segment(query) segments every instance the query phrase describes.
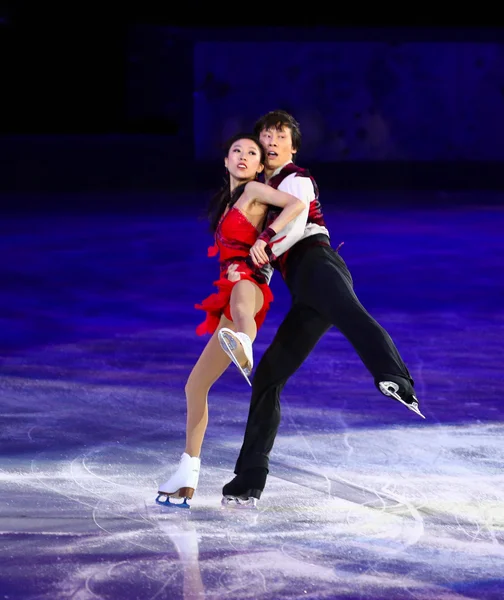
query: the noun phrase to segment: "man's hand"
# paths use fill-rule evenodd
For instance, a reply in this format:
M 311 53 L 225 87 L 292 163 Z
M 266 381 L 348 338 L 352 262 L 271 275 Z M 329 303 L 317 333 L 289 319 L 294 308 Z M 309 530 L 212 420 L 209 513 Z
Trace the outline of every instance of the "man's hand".
M 255 266 L 259 267 L 263 266 L 269 262 L 269 258 L 265 250 L 267 244 L 264 240 L 258 239 L 250 249 L 250 255 L 253 262 Z

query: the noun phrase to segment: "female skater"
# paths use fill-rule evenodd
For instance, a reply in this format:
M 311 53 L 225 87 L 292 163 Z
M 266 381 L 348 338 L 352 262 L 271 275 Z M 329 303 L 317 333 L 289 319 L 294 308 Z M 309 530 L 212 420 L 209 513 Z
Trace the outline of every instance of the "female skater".
M 230 180 L 214 198 L 209 210 L 210 223 L 215 235 L 215 245 L 209 249 L 209 256 L 220 254 L 220 279 L 214 283 L 219 291 L 195 306 L 207 312 L 206 319 L 197 329 L 199 336 L 208 333 L 211 337 L 190 374 L 185 387 L 187 406 L 186 446 L 177 470 L 168 481 L 159 486 L 157 503 L 171 505 L 170 498 L 180 498 L 184 501 L 176 506 L 188 508 L 187 500 L 192 498 L 198 483 L 200 467 L 200 453 L 208 421 L 208 392 L 233 360 L 246 377 L 253 367 L 252 344 L 273 299 L 267 274 L 254 264 L 250 257 L 262 267 L 268 263 L 268 241 L 306 208 L 305 204 L 295 197 L 254 180 L 264 169 L 266 157 L 264 149 L 256 135 L 237 134 L 228 142 L 224 161 Z M 261 233 L 269 204 L 283 209 L 267 229 Z

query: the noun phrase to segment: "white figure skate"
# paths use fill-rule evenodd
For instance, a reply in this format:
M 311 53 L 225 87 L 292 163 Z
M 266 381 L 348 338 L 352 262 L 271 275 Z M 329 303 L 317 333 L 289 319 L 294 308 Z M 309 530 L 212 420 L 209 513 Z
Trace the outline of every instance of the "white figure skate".
M 199 477 L 201 461 L 199 457 L 190 457 L 185 451 L 182 456 L 177 470 L 172 477 L 158 488 L 158 495 L 155 502 L 161 505 L 180 508 L 190 508 L 190 506 L 186 501 L 192 499 L 194 493 L 197 488 Z M 184 499 L 181 503 L 170 502 L 170 498 L 175 498 Z M 166 499 L 162 500 L 163 496 Z
M 228 328 L 221 328 L 218 334 L 218 337 L 221 347 L 240 371 L 250 386 L 252 385 L 248 377 L 252 371 L 253 365 L 253 356 L 252 343 L 250 338 L 247 334 L 240 332 L 235 332 Z M 247 360 L 247 364 L 243 367 L 241 366 L 234 353 L 239 347 L 241 346 Z

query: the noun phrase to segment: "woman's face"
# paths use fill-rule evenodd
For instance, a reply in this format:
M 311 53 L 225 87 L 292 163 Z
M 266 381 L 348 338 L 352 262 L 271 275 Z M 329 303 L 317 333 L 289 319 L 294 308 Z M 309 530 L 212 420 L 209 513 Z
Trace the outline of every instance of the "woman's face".
M 225 160 L 225 165 L 232 177 L 242 181 L 255 179 L 256 174 L 263 172 L 264 166 L 261 162 L 261 153 L 259 148 L 255 142 L 246 138 L 235 141 L 232 145 Z

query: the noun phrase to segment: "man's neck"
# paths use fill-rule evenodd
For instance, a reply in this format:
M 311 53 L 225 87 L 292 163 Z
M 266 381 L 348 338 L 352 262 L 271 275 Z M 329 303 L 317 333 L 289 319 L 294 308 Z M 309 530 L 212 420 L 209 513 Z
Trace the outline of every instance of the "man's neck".
M 274 170 L 272 170 L 265 168 L 264 172 L 265 176 L 265 182 L 268 183 L 274 172 Z
M 272 170 L 267 168 L 266 167 L 264 172 L 265 174 L 265 180 L 267 184 L 271 178 L 272 177 L 276 175 L 288 164 L 292 162 L 292 160 L 289 160 L 284 164 L 280 167 L 274 169 Z

